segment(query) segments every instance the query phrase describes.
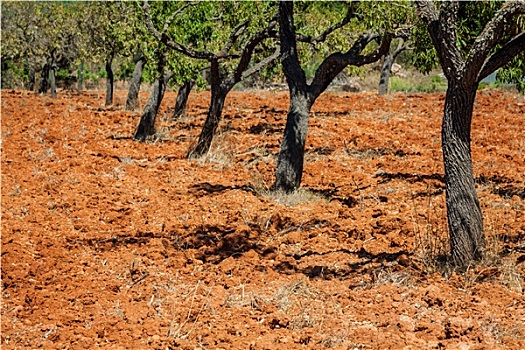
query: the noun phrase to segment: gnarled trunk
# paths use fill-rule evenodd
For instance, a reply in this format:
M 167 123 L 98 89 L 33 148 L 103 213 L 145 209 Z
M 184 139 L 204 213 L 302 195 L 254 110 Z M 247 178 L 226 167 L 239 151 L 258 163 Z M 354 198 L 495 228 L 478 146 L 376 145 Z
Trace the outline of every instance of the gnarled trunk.
M 141 141 L 145 141 L 147 137 L 155 134 L 155 122 L 157 113 L 164 95 L 166 86 L 169 80 L 173 77 L 174 73 L 168 72 L 165 77 L 156 78 L 149 98 L 134 136 L 134 140 Z
M 194 148 L 188 152 L 188 158 L 198 158 L 204 155 L 208 152 L 222 116 L 222 112 L 227 94 L 228 90 L 218 87 L 216 88 L 212 87 L 212 91 L 211 100 L 206 120 L 199 137 L 198 142 Z
M 106 60 L 105 67 L 107 76 L 106 83 L 106 99 L 105 104 L 106 106 L 111 105 L 112 105 L 113 101 L 114 79 L 114 75 L 112 69 L 112 64 L 113 58 L 111 57 Z
M 309 118 L 309 113 L 312 105 L 306 94 L 295 91 L 290 93 L 290 104 L 283 139 L 280 148 L 275 175 L 276 179 L 274 186 L 275 190 L 281 190 L 287 192 L 291 192 L 297 189 L 300 185 L 302 177 L 304 160 L 304 150 Z
M 476 86 L 467 88 L 459 86 L 454 83 L 449 82 L 450 86 L 447 90 L 442 128 L 442 143 L 445 172 L 447 214 L 449 227 L 452 261 L 456 266 L 467 267 L 470 262 L 479 260 L 483 257 L 485 246 L 485 238 L 483 232 L 482 214 L 475 187 L 472 166 L 470 139 L 471 123 L 473 107 L 476 94 Z
M 136 62 L 129 89 L 126 102 L 125 110 L 129 110 L 131 111 L 138 107 L 138 97 L 142 80 L 142 74 L 145 63 L 145 56 L 140 56 L 136 61 Z
M 179 88 L 178 93 L 176 100 L 175 107 L 173 115 L 173 118 L 176 119 L 184 115 L 186 110 L 187 100 L 188 102 L 189 95 L 195 83 L 195 79 L 191 79 L 187 81 Z

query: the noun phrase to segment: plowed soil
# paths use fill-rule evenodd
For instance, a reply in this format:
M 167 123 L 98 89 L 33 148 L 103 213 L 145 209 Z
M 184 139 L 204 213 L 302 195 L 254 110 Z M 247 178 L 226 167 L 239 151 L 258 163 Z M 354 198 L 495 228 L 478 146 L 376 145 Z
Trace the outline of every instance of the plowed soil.
M 186 116 L 178 120 L 170 119 L 176 92 L 167 92 L 157 122 L 157 136 L 144 144 L 131 140 L 141 112 L 124 112 L 125 91 L 116 92 L 116 105 L 105 108 L 103 91 L 60 92 L 57 99 L 22 91 L 2 91 L 2 238 L 2 349 L 85 349 L 90 348 L 169 349 L 525 349 L 525 201 L 525 102 L 522 95 L 485 89 L 477 94 L 472 131 L 472 152 L 477 188 L 483 211 L 489 249 L 487 261 L 461 275 L 452 271 L 442 259 L 448 248 L 443 171 L 440 147 L 440 124 L 445 94 L 393 94 L 380 98 L 375 92 L 357 93 L 330 92 L 323 95 L 313 107 L 307 141 L 302 189 L 293 195 L 272 194 L 270 190 L 288 107 L 287 91 L 232 92 L 227 100 L 219 133 L 209 154 L 204 159 L 186 160 L 186 153 L 198 136 L 206 114 L 209 92 L 191 93 Z M 148 96 L 146 92 L 140 96 L 143 106 Z

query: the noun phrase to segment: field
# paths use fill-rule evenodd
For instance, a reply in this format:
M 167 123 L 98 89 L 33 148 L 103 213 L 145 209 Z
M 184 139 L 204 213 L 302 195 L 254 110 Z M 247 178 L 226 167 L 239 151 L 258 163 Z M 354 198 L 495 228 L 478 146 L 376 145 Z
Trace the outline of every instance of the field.
M 198 136 L 206 114 L 209 92 L 194 92 L 190 97 L 187 116 L 171 121 L 176 92 L 167 92 L 159 113 L 155 138 L 143 144 L 131 140 L 141 112 L 124 112 L 125 91 L 117 91 L 115 106 L 105 108 L 103 91 L 60 92 L 57 100 L 23 91 L 2 92 L 2 199 L 2 323 L 2 349 L 324 349 L 525 349 L 525 101 L 522 95 L 493 90 L 480 90 L 476 101 L 472 133 L 472 150 L 477 190 L 482 206 L 489 251 L 485 262 L 458 276 L 442 259 L 448 248 L 443 171 L 440 147 L 440 122 L 444 100 L 444 93 L 396 93 L 381 98 L 374 92 L 352 93 L 332 92 L 322 95 L 314 105 L 307 140 L 302 190 L 290 196 L 270 192 L 289 101 L 286 91 L 233 92 L 227 99 L 220 131 L 206 158 L 187 161 L 185 155 Z M 142 93 L 140 102 L 144 105 L 148 93 Z

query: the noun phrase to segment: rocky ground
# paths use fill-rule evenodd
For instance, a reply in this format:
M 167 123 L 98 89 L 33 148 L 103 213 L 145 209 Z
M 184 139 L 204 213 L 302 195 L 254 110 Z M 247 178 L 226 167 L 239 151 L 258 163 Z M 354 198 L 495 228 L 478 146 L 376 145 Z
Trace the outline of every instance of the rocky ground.
M 227 100 L 220 131 L 209 154 L 202 159 L 188 161 L 185 155 L 198 136 L 207 111 L 209 92 L 191 93 L 187 115 L 178 121 L 170 119 L 176 94 L 168 91 L 159 114 L 155 138 L 143 144 L 131 139 L 141 113 L 123 111 L 126 91 L 117 91 L 115 106 L 105 108 L 103 91 L 60 92 L 57 100 L 23 91 L 3 90 L 2 95 L 2 185 L 2 325 L 1 340 L 3 349 L 84 349 L 89 348 L 182 349 L 525 349 L 525 211 L 525 101 L 523 96 L 494 90 L 479 91 L 475 107 L 472 135 L 474 170 L 489 248 L 487 261 L 463 275 L 454 274 L 440 258 L 448 251 L 443 174 L 440 147 L 440 122 L 445 94 L 392 94 L 381 98 L 374 92 L 332 92 L 322 95 L 313 108 L 307 143 L 302 190 L 290 196 L 269 192 L 288 107 L 287 92 L 256 91 L 231 93 Z M 140 96 L 144 106 L 147 93 Z

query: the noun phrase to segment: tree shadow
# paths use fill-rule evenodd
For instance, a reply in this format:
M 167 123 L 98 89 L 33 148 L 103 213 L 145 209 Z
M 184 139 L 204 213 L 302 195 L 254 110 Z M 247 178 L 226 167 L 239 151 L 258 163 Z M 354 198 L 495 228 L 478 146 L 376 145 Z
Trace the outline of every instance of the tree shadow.
M 378 254 L 372 254 L 362 248 L 357 251 L 351 251 L 347 249 L 342 249 L 326 252 L 316 252 L 311 250 L 301 254 L 287 254 L 296 261 L 308 256 L 322 256 L 337 253 L 344 253 L 359 258 L 361 261 L 339 265 L 336 269 L 335 267 L 319 265 L 310 265 L 303 268 L 299 268 L 289 261 L 284 261 L 275 266 L 276 271 L 281 273 L 288 274 L 302 273 L 311 279 L 323 279 L 328 280 L 336 278 L 342 280 L 352 275 L 361 274 L 369 274 L 374 270 L 386 263 L 392 263 L 397 261 L 402 256 L 406 256 L 410 258 L 412 254 L 404 250 L 393 253 L 382 252 Z
M 197 195 L 208 194 L 216 194 L 234 190 L 239 190 L 253 194 L 258 195 L 256 188 L 250 184 L 238 186 L 235 185 L 233 186 L 217 184 L 212 184 L 208 182 L 201 182 L 203 183 L 198 183 L 190 187 L 190 193 Z
M 509 199 L 514 196 L 518 196 L 521 200 L 525 199 L 525 186 L 521 187 L 515 183 L 512 179 L 502 176 L 498 175 L 490 176 L 481 175 L 475 179 L 476 183 L 488 186 L 491 193 L 495 194 L 505 199 Z
M 380 172 L 374 176 L 383 179 L 378 183 L 385 183 L 395 179 L 401 180 L 405 180 L 410 183 L 421 182 L 432 180 L 437 181 L 444 184 L 445 182 L 444 175 L 440 174 L 413 174 L 397 172 L 397 173 Z

